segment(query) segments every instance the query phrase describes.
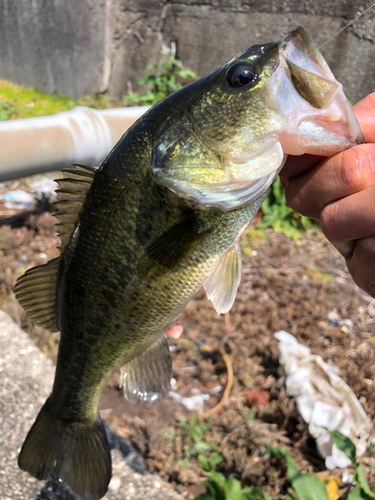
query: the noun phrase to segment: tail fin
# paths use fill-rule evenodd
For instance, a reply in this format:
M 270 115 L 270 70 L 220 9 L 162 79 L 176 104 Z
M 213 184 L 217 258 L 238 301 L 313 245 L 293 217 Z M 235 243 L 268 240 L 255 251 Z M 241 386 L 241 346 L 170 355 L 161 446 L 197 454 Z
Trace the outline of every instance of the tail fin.
M 83 500 L 97 500 L 105 495 L 111 476 L 111 463 L 110 450 L 104 426 L 99 416 L 97 422 L 90 426 L 83 423 L 73 423 L 67 427 L 54 416 L 50 410 L 50 401 L 47 400 L 26 438 L 18 459 L 19 467 L 38 479 L 60 478 Z

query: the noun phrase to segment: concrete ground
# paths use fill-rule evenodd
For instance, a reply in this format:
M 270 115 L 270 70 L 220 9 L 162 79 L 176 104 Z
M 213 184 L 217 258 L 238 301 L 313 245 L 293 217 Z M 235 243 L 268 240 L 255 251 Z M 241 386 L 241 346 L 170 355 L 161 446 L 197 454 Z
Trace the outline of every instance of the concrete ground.
M 53 383 L 54 366 L 35 346 L 27 334 L 20 329 L 6 313 L 0 310 L 0 500 L 73 500 L 77 498 L 61 483 L 49 481 L 43 484 L 17 468 L 17 457 L 22 443 L 40 408 L 49 394 Z M 112 429 L 108 428 L 107 431 L 112 450 L 113 475 L 108 492 L 104 498 L 108 500 L 179 500 L 183 498 L 157 476 L 148 472 L 141 456 L 129 443 L 119 437 Z

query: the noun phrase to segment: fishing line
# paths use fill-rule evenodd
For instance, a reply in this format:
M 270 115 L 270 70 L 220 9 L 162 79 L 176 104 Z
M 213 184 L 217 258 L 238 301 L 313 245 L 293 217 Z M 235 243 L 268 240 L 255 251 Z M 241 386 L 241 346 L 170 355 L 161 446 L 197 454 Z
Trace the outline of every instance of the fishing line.
M 320 49 L 333 39 L 349 26 L 375 6 L 375 1 L 373 4 L 364 11 L 357 16 L 356 18 L 351 21 L 344 27 L 339 31 L 323 44 L 318 48 Z

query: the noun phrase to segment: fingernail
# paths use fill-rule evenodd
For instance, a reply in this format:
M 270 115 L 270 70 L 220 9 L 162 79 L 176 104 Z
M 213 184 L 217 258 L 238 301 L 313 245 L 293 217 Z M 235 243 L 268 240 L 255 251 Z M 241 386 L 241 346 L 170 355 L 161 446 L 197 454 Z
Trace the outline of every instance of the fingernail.
M 369 252 L 374 252 L 375 254 L 375 236 L 372 236 L 364 238 L 358 240 L 356 245 L 360 245 L 364 251 Z

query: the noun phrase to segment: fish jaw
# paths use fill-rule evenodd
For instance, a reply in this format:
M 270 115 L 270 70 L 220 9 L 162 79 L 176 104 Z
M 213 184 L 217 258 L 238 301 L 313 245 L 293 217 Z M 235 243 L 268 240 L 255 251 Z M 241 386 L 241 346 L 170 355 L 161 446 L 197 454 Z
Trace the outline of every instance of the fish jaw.
M 285 154 L 300 155 L 308 153 L 323 156 L 331 156 L 345 149 L 364 142 L 364 138 L 357 120 L 346 98 L 341 84 L 337 81 L 324 58 L 304 28 L 298 27 L 279 43 L 280 63 L 269 81 L 268 87 L 264 90 L 268 95 L 271 107 L 282 116 L 287 118 L 280 134 L 279 139 Z

